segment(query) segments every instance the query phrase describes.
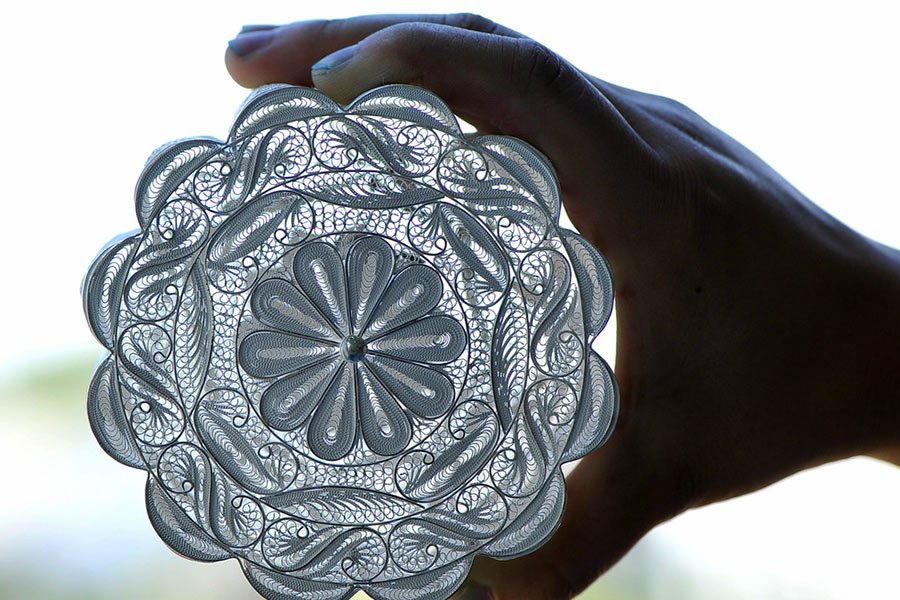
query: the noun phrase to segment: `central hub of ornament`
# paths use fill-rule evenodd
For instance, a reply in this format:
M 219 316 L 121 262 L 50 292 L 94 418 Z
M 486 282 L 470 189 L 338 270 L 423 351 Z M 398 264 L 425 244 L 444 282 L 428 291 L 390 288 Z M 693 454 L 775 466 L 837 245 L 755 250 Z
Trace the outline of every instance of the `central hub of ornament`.
M 367 348 L 365 341 L 361 337 L 354 335 L 349 335 L 342 340 L 341 345 L 341 353 L 344 359 L 354 362 L 357 362 L 364 358 Z

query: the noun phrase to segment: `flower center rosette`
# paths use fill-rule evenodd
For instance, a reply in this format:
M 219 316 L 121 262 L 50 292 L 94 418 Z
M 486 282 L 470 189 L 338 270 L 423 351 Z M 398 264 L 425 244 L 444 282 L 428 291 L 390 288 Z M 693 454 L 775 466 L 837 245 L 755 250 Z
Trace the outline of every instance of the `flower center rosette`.
M 594 450 L 610 435 L 617 409 L 617 389 L 608 366 L 590 347 L 612 310 L 612 284 L 607 262 L 582 237 L 559 226 L 559 187 L 548 161 L 519 139 L 495 136 L 465 139 L 451 111 L 436 96 L 415 87 L 394 85 L 375 89 L 343 108 L 313 89 L 271 85 L 254 92 L 241 108 L 226 142 L 199 137 L 170 143 L 153 153 L 135 189 L 139 231 L 115 239 L 96 258 L 85 279 L 83 294 L 88 322 L 109 353 L 93 376 L 88 399 L 89 420 L 102 447 L 118 461 L 149 472 L 145 498 L 153 526 L 168 545 L 187 557 L 207 561 L 237 558 L 253 586 L 268 599 L 345 599 L 360 588 L 374 598 L 444 599 L 460 586 L 477 554 L 506 559 L 532 551 L 551 535 L 561 519 L 566 494 L 560 465 Z

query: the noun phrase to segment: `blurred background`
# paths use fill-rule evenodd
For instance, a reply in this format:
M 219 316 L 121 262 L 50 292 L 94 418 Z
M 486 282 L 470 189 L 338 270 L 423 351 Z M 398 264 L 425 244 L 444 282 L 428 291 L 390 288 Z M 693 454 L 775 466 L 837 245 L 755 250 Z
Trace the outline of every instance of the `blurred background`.
M 540 40 L 583 69 L 614 83 L 677 98 L 759 154 L 818 204 L 870 237 L 900 247 L 897 181 L 900 131 L 899 37 L 894 3 L 758 2 L 555 2 L 549 5 L 518 2 L 344 2 L 321 5 L 295 2 L 5 3 L 2 13 L 3 142 L 0 146 L 3 205 L 0 253 L 3 257 L 0 304 L 0 456 L 0 599 L 83 599 L 225 600 L 256 598 L 233 562 L 200 565 L 175 556 L 154 534 L 143 507 L 143 474 L 108 459 L 93 439 L 85 413 L 85 391 L 100 349 L 85 325 L 79 295 L 80 279 L 97 250 L 113 235 L 136 227 L 131 191 L 148 154 L 166 140 L 196 135 L 224 137 L 235 110 L 248 92 L 233 83 L 222 66 L 226 43 L 246 23 L 270 23 L 377 12 L 477 12 Z M 755 494 L 690 512 L 656 529 L 581 597 L 585 600 L 754 598 L 817 599 L 897 598 L 900 591 L 896 568 L 900 550 L 900 469 L 871 459 L 857 458 L 803 472 Z M 613 362 L 615 326 L 611 323 L 600 341 L 600 353 Z

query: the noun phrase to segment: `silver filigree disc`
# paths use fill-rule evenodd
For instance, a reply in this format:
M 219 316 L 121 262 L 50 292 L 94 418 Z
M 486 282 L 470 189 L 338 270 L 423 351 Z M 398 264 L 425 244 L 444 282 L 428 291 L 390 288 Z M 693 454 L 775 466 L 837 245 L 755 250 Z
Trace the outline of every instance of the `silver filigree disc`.
M 97 256 L 84 281 L 84 307 L 92 330 L 109 352 L 91 380 L 88 405 L 90 422 L 101 445 L 115 460 L 148 472 L 146 500 L 152 523 L 166 544 L 187 557 L 208 561 L 238 558 L 253 587 L 269 600 L 346 598 L 359 589 L 378 599 L 445 599 L 460 586 L 477 554 L 504 559 L 530 552 L 544 542 L 560 523 L 566 490 L 560 466 L 597 448 L 610 434 L 617 411 L 617 386 L 608 366 L 590 347 L 610 315 L 613 296 L 609 265 L 584 238 L 559 226 L 559 186 L 548 160 L 524 142 L 499 135 L 465 139 L 452 112 L 433 93 L 399 84 L 371 90 L 345 108 L 309 88 L 275 85 L 254 91 L 240 110 L 227 140 L 192 138 L 169 143 L 152 154 L 136 186 L 137 232 L 116 238 Z

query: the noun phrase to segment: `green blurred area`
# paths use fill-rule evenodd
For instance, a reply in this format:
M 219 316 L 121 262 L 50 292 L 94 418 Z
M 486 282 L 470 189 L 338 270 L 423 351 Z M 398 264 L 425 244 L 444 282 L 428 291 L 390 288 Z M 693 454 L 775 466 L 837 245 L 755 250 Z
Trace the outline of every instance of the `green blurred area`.
M 77 506 L 68 514 L 48 520 L 40 505 L 25 504 L 25 514 L 19 514 L 18 533 L 0 532 L 0 600 L 122 600 L 224 600 L 251 599 L 259 597 L 245 581 L 235 560 L 212 564 L 195 563 L 171 553 L 154 534 L 142 511 L 133 510 L 143 497 L 139 482 L 127 481 L 121 497 L 108 497 L 110 519 L 121 509 L 128 511 L 122 519 L 139 534 L 140 540 L 132 540 L 130 532 L 106 524 L 101 513 L 99 522 L 79 514 Z M 0 382 L 0 395 L 10 418 L 0 423 L 0 434 L 25 456 L 35 452 L 44 458 L 43 473 L 33 472 L 35 480 L 22 482 L 27 490 L 30 484 L 53 482 L 54 469 L 64 470 L 76 467 L 80 472 L 73 480 L 91 485 L 124 471 L 127 476 L 137 473 L 113 462 L 92 439 L 85 409 L 87 388 L 98 354 L 85 350 L 52 362 L 22 369 Z M 637 600 L 649 597 L 641 592 L 640 559 L 637 555 L 597 582 L 581 596 L 581 600 Z M 56 490 L 62 503 L 85 490 Z M 58 531 L 61 517 L 65 531 Z M 31 493 L 44 493 L 33 487 Z M 676 592 L 666 597 L 680 597 Z
M 14 374 L 9 374 L 0 384 L 0 396 L 10 409 L 18 411 L 40 411 L 43 417 L 77 425 L 72 420 L 84 416 L 87 390 L 94 367 L 98 360 L 99 354 L 86 350 L 56 360 L 49 364 L 41 363 L 24 367 Z

